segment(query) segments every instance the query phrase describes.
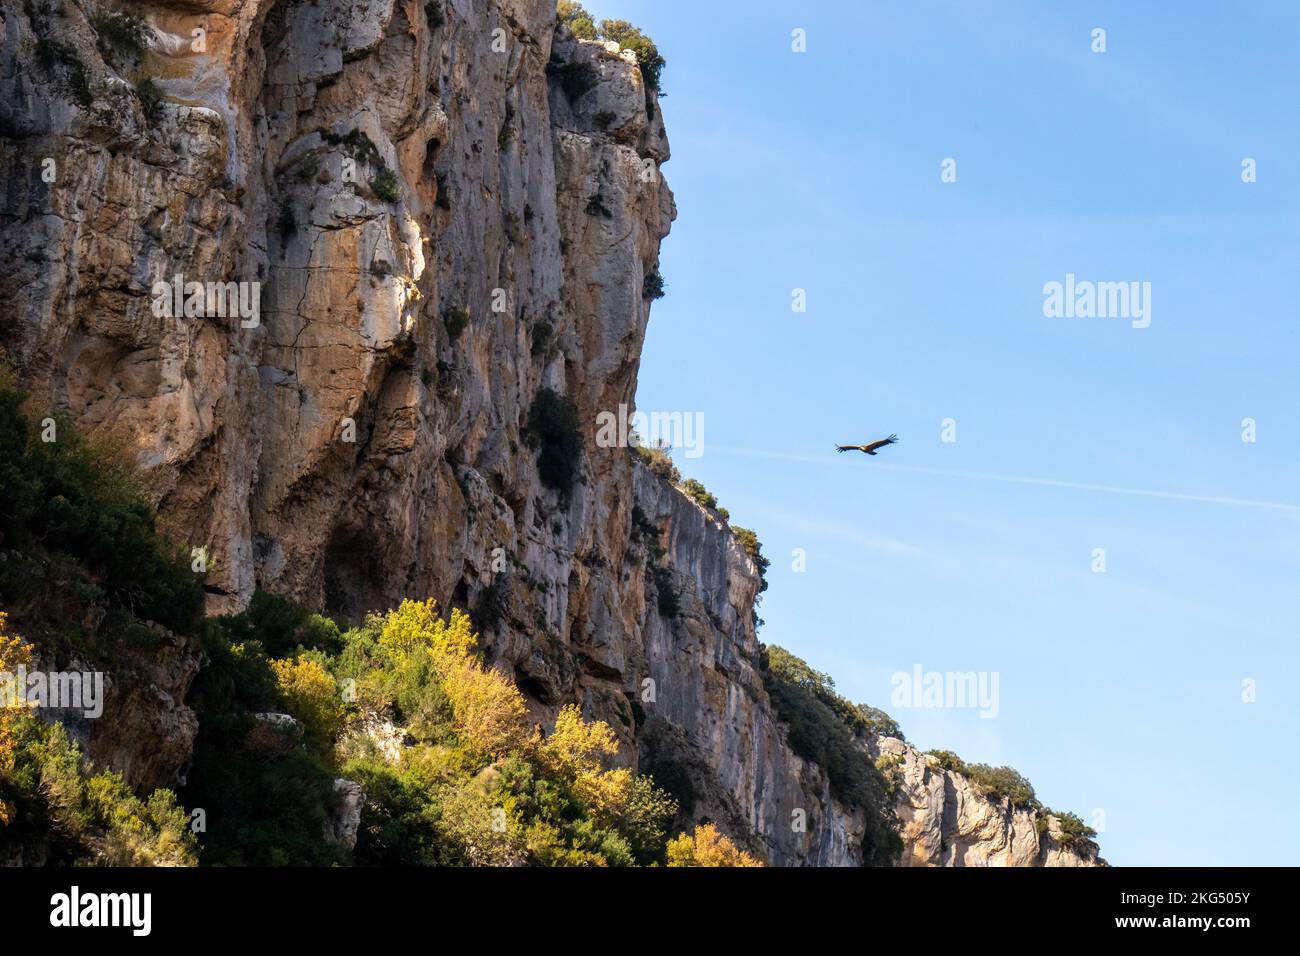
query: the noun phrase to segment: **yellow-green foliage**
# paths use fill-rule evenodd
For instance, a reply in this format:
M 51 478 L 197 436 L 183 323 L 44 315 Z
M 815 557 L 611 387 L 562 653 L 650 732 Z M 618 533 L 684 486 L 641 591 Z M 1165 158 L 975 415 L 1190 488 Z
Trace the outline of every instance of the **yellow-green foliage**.
M 454 728 L 463 746 L 476 753 L 489 756 L 500 756 L 522 748 L 528 739 L 529 731 L 523 699 L 514 684 L 497 672 L 483 667 L 473 655 L 476 644 L 468 616 L 457 609 L 448 623 L 437 617 L 433 600 L 419 602 L 408 600 L 383 618 L 378 644 L 400 665 L 408 665 L 424 651 L 432 662 L 435 677 L 440 684 L 452 711 Z
M 358 681 L 358 715 L 384 716 L 402 726 L 410 739 L 394 760 L 357 734 L 340 741 L 341 774 L 360 781 L 368 794 L 356 852 L 357 862 L 375 864 L 608 866 L 664 862 L 666 826 L 678 809 L 674 801 L 650 781 L 614 764 L 619 741 L 608 724 L 584 720 L 577 706 L 562 707 L 551 734 L 544 734 L 531 723 L 522 693 L 507 676 L 482 664 L 468 617 L 459 611 L 440 619 L 433 601 L 407 601 L 388 614 L 371 616 L 365 627 L 344 635 L 346 647 L 334 665 L 337 677 Z
M 764 865 L 759 859 L 741 850 L 728 838 L 719 832 L 713 824 L 705 824 L 697 827 L 692 835 L 683 833 L 669 843 L 667 849 L 667 865 L 671 867 L 760 867 Z
M 618 752 L 617 739 L 609 726 L 603 722 L 588 723 L 582 720 L 580 710 L 574 705 L 565 705 L 558 714 L 554 731 L 541 743 L 540 756 L 543 765 L 569 784 L 580 801 L 605 821 L 612 821 L 626 809 L 630 797 L 633 776 L 627 768 L 605 769 L 603 764 Z
M 23 711 L 22 704 L 0 688 L 0 742 L 0 775 L 12 773 L 16 746 L 14 721 Z M 18 667 L 30 664 L 30 651 L 18 636 L 7 632 L 7 615 L 0 611 L 0 675 L 15 672 Z M 0 825 L 7 826 L 13 819 L 17 809 L 11 803 L 0 799 Z
M 0 700 L 0 848 L 8 841 L 45 843 L 50 862 L 126 866 L 187 865 L 195 863 L 195 846 L 186 815 L 170 791 L 157 790 L 144 801 L 135 796 L 116 773 L 95 773 L 60 724 L 48 724 L 34 717 L 22 702 L 6 698 Z M 19 636 L 7 631 L 7 615 L 0 611 L 0 674 L 31 663 L 31 651 Z
M 304 654 L 294 659 L 270 661 L 286 710 L 304 725 L 307 732 L 324 741 L 331 741 L 340 729 L 344 714 L 337 683 L 334 678 L 318 660 Z
M 117 773 L 95 773 L 60 723 L 48 724 L 30 714 L 11 715 L 8 720 L 12 748 L 0 769 L 0 801 L 5 807 L 4 827 L 0 829 L 0 846 L 10 839 L 19 844 L 34 841 L 45 844 L 48 861 L 62 864 L 124 866 L 184 866 L 196 863 L 196 847 L 187 816 L 170 790 L 156 790 L 145 800 L 134 795 Z

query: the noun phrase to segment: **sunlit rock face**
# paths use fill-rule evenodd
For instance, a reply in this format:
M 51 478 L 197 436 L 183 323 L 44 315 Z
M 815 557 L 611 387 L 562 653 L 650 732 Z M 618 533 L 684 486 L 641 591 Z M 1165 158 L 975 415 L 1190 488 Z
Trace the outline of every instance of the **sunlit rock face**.
M 854 865 L 861 860 L 862 816 L 833 800 L 823 771 L 793 754 L 763 686 L 753 615 L 759 573 L 727 528 L 621 449 L 596 444 L 596 415 L 632 403 L 652 296 L 645 289 L 677 209 L 659 167 L 670 157 L 660 109 L 629 52 L 557 31 L 552 0 L 154 0 L 126 5 L 149 25 L 148 49 L 129 56 L 100 41 L 81 6 L 67 0 L 3 0 L 0 45 L 0 156 L 4 185 L 0 241 L 0 343 L 18 365 L 25 388 L 93 427 L 125 436 L 148 472 L 166 530 L 188 548 L 205 548 L 210 611 L 237 611 L 262 587 L 352 620 L 412 596 L 472 610 L 492 664 L 515 677 L 543 725 L 569 700 L 616 728 L 629 764 L 685 767 L 695 796 L 685 818 L 713 821 L 776 864 Z M 87 729 L 97 759 L 128 769 L 137 786 L 171 783 L 183 769 L 195 728 L 183 698 L 193 674 L 190 648 L 144 669 L 157 695 L 121 705 L 128 723 Z M 979 797 L 966 793 L 954 818 L 930 778 L 911 764 L 900 797 L 912 864 L 1070 862 L 1031 853 L 1019 823 L 980 825 Z M 585 436 L 579 481 L 568 496 L 542 484 L 526 427 L 534 395 L 547 386 L 573 401 Z M 633 511 L 654 526 L 680 600 L 676 615 L 661 614 Z

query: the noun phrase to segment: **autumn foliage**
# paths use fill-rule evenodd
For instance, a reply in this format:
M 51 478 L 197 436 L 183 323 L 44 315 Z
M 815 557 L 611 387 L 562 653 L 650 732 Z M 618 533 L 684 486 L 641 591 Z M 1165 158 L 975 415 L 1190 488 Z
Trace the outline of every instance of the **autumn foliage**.
M 684 833 L 669 842 L 667 849 L 667 865 L 671 867 L 760 867 L 764 865 L 760 860 L 736 847 L 729 838 L 719 832 L 713 824 L 701 824 L 690 836 Z

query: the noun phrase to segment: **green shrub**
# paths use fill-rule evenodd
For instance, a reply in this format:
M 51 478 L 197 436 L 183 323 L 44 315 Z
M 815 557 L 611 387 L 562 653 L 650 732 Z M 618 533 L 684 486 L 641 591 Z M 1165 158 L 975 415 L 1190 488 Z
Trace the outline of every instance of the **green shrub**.
M 458 339 L 470 322 L 471 316 L 469 310 L 463 307 L 446 308 L 443 312 L 443 321 L 451 340 L 454 341 Z
M 203 616 L 204 596 L 199 577 L 191 571 L 187 560 L 157 533 L 154 512 L 141 490 L 128 450 L 100 437 L 86 438 L 65 415 L 54 413 L 57 441 L 45 443 L 22 409 L 23 397 L 15 391 L 0 388 L 0 501 L 0 541 L 8 548 L 39 548 L 42 552 L 66 555 L 78 562 L 111 611 L 121 612 L 105 621 L 105 626 L 152 620 L 174 631 L 194 634 Z
M 967 766 L 963 760 L 953 752 L 946 750 L 932 750 L 927 752 L 928 755 L 936 757 L 940 768 L 949 771 L 965 775 L 967 771 Z
M 289 610 L 282 600 L 265 601 L 259 614 L 221 619 L 204 634 L 204 652 L 209 661 L 195 680 L 188 700 L 199 717 L 199 730 L 183 796 L 187 806 L 205 808 L 208 829 L 201 836 L 201 862 L 210 865 L 245 866 L 326 865 L 344 862 L 344 853 L 324 838 L 336 801 L 328 752 L 303 745 L 289 734 L 258 720 L 256 713 L 287 711 L 260 637 L 283 649 L 302 632 L 292 623 L 310 617 L 303 609 Z
M 392 170 L 384 166 L 370 179 L 369 184 L 374 193 L 384 202 L 394 203 L 400 200 L 402 193 L 399 179 Z
M 625 20 L 613 19 L 602 20 L 598 28 L 591 16 L 580 3 L 569 0 L 557 0 L 557 22 L 567 25 L 575 37 L 586 40 L 600 39 L 617 42 L 622 49 L 633 51 L 648 92 L 660 90 L 662 71 L 666 63 L 653 41 L 638 28 Z
M 46 864 L 121 866 L 192 865 L 196 859 L 196 846 L 186 814 L 170 790 L 156 790 L 145 800 L 134 795 L 118 774 L 99 772 L 85 760 L 61 723 L 45 723 L 29 713 L 7 718 L 13 745 L 10 760 L 0 767 L 0 804 L 8 805 L 12 816 L 7 825 L 0 825 L 0 850 L 33 843 L 46 849 Z
M 1023 809 L 1037 809 L 1041 807 L 1030 782 L 1014 769 L 1006 766 L 996 767 L 984 764 L 968 764 L 966 774 L 985 793 L 996 798 L 1007 798 L 1012 806 Z
M 560 492 L 566 502 L 579 475 L 583 444 L 576 408 L 571 401 L 549 388 L 543 388 L 536 394 L 530 409 L 525 437 L 530 446 L 539 450 L 538 461 L 539 475 L 544 485 Z
M 1014 808 L 1040 811 L 1041 806 L 1029 781 L 1011 767 L 995 767 L 985 764 L 968 764 L 953 752 L 945 750 L 934 750 L 927 752 L 938 759 L 940 768 L 965 776 L 983 795 L 997 799 L 1007 799 Z
M 709 510 L 716 510 L 718 506 L 716 496 L 709 492 L 702 483 L 695 479 L 686 479 L 679 487 L 686 495 L 702 507 Z
M 323 141 L 332 146 L 340 147 L 344 152 L 356 161 L 362 163 L 375 170 L 375 174 L 368 182 L 371 189 L 381 201 L 392 203 L 400 200 L 402 194 L 400 181 L 395 172 L 388 167 L 372 139 L 362 130 L 355 128 L 344 134 L 338 134 L 327 128 L 322 127 L 317 130 Z
M 643 298 L 651 301 L 661 299 L 666 293 L 666 287 L 662 276 L 657 269 L 645 275 L 643 285 Z
M 532 328 L 530 354 L 535 357 L 539 357 L 545 355 L 554 343 L 555 330 L 551 323 L 542 320 Z
M 656 604 L 659 614 L 664 617 L 670 619 L 676 618 L 680 613 L 680 600 L 674 586 L 671 570 L 664 566 L 657 564 L 648 564 L 648 571 L 656 589 Z
M 892 717 L 882 710 L 865 704 L 858 704 L 854 706 L 862 730 L 874 736 L 889 737 L 901 740 L 906 739 L 898 724 Z
M 371 138 L 364 131 L 355 128 L 344 134 L 337 134 L 327 128 L 319 128 L 318 133 L 327 144 L 342 147 L 343 151 L 357 161 L 376 168 L 383 168 L 385 165 L 377 147 Z
M 259 590 L 254 593 L 246 611 L 219 620 L 231 643 L 259 642 L 270 657 L 277 658 L 291 657 L 302 651 L 318 650 L 336 654 L 342 647 L 342 639 L 338 627 L 333 620 L 313 612 L 282 596 Z
M 646 774 L 677 803 L 681 812 L 689 816 L 694 810 L 699 797 L 693 776 L 688 767 L 677 760 L 666 752 L 656 749 L 648 754 L 644 766 Z
M 1050 817 L 1056 817 L 1060 833 L 1057 839 L 1062 847 L 1082 852 L 1090 846 L 1095 846 L 1096 830 L 1086 824 L 1078 815 L 1068 812 L 1058 812 L 1044 807 L 1039 813 L 1035 821 L 1036 829 L 1040 836 L 1050 831 Z
M 572 0 L 558 0 L 556 9 L 558 22 L 567 25 L 576 38 L 588 40 L 594 40 L 598 38 L 597 30 L 593 19 L 581 4 Z
M 143 111 L 150 121 L 156 121 L 161 114 L 161 108 L 164 98 L 163 91 L 153 79 L 146 77 L 136 85 L 135 89 Z
M 642 544 L 648 548 L 652 558 L 652 563 L 662 557 L 665 552 L 660 542 L 660 528 L 646 516 L 640 506 L 633 504 L 630 538 L 633 542 Z
M 671 454 L 667 448 L 643 445 L 638 438 L 634 435 L 630 443 L 629 450 L 635 460 L 647 466 L 657 476 L 674 484 L 680 482 L 681 476 L 672 461 Z

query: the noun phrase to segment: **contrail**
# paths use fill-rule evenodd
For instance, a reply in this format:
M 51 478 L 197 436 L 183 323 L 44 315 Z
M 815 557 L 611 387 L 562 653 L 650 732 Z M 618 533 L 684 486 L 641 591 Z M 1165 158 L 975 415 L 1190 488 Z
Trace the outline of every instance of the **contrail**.
M 874 461 L 870 467 L 885 470 L 998 482 L 1096 492 L 1120 495 L 1241 507 L 1257 508 L 1300 513 L 1300 505 L 1295 504 L 1228 497 L 1209 496 L 1150 489 L 1142 489 L 1054 479 L 885 463 Z M 812 463 L 823 463 L 830 457 L 805 454 L 772 452 L 723 446 L 709 446 L 708 450 L 728 455 Z

